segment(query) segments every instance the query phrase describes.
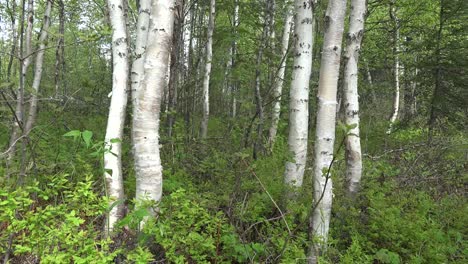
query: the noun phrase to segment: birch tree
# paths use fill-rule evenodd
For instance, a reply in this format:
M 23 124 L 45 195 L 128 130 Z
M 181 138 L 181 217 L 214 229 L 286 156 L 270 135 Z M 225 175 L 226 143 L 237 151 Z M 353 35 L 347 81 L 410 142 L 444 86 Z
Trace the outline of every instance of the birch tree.
M 289 42 L 293 20 L 293 11 L 294 5 L 290 1 L 286 1 L 286 11 L 285 22 L 282 35 L 281 48 L 281 61 L 280 66 L 276 74 L 274 85 L 273 95 L 275 100 L 273 104 L 272 115 L 272 122 L 271 126 L 269 130 L 269 136 L 268 141 L 270 148 L 273 147 L 276 137 L 280 115 L 281 105 L 281 98 L 284 78 L 287 58 L 287 53 L 289 46 Z
M 306 0 L 295 0 L 294 5 L 296 15 L 294 23 L 294 36 L 295 40 L 294 55 L 294 60 L 290 93 L 289 133 L 288 138 L 288 147 L 293 156 L 293 162 L 286 162 L 285 179 L 285 183 L 292 186 L 298 187 L 302 186 L 304 172 L 306 163 L 307 151 L 308 129 L 308 117 L 309 111 L 308 107 L 309 99 L 309 84 L 312 66 L 313 28 L 313 2 Z
M 214 24 L 215 14 L 216 16 L 215 9 L 216 0 L 210 0 L 210 9 L 208 26 L 207 33 L 206 54 L 205 69 L 203 83 L 203 113 L 201 125 L 201 138 L 206 138 L 208 129 L 209 115 L 209 87 L 211 71 L 212 63 L 212 51 Z
M 132 102 L 134 105 L 136 98 L 136 93 L 140 84 L 144 77 L 144 62 L 147 42 L 150 14 L 151 4 L 151 0 L 139 0 L 139 6 L 137 24 L 136 31 L 137 29 L 135 44 L 135 52 L 131 70 L 131 90 Z
M 111 199 L 109 207 L 115 202 L 124 199 L 123 181 L 121 155 L 122 155 L 121 146 L 121 142 L 123 138 L 123 130 L 124 126 L 127 101 L 127 85 L 129 77 L 128 52 L 126 18 L 126 10 L 124 0 L 107 0 L 110 17 L 110 22 L 112 29 L 112 57 L 113 61 L 112 88 L 111 99 L 106 129 L 105 142 L 108 150 L 104 155 L 104 163 L 107 194 Z M 123 216 L 123 210 L 122 203 L 119 205 L 113 206 L 109 213 L 106 223 L 106 230 L 107 236 L 112 232 L 115 224 Z
M 344 55 L 345 62 L 344 67 L 344 81 L 343 83 L 344 97 L 345 124 L 351 128 L 346 136 L 345 144 L 346 146 L 346 177 L 348 185 L 347 188 L 349 193 L 354 195 L 358 190 L 362 172 L 362 161 L 361 152 L 360 133 L 359 124 L 360 126 L 359 109 L 358 80 L 358 66 L 359 56 L 364 30 L 364 25 L 366 9 L 366 0 L 351 0 L 349 24 L 349 28 L 347 36 L 347 46 Z
M 318 96 L 318 105 L 315 140 L 314 175 L 314 204 L 315 208 L 311 220 L 311 235 L 321 239 L 317 246 L 311 247 L 309 256 L 312 260 L 319 255 L 320 251 L 326 244 L 329 231 L 329 227 L 331 215 L 332 197 L 332 185 L 330 168 L 331 168 L 334 153 L 335 127 L 337 100 L 337 89 L 339 74 L 342 41 L 344 28 L 344 18 L 346 10 L 346 0 L 330 0 L 325 15 L 325 28 L 319 79 Z
M 32 41 L 31 43 L 34 17 L 34 0 L 28 0 L 26 21 L 27 19 L 27 27 L 24 33 L 24 25 L 25 1 L 23 0 L 22 7 L 23 11 L 21 20 L 19 21 L 20 25 L 20 47 L 19 51 L 20 63 L 20 75 L 19 86 L 17 96 L 17 101 L 15 111 L 15 116 L 16 122 L 13 123 L 12 133 L 10 139 L 10 150 L 9 155 L 7 160 L 7 164 L 9 164 L 13 158 L 16 150 L 16 146 L 18 138 L 20 131 L 24 131 L 24 94 L 26 82 L 26 76 L 31 62 L 32 46 Z
M 166 78 L 171 50 L 174 16 L 174 0 L 161 0 L 159 1 L 152 1 L 146 53 L 144 64 L 144 78 L 135 93 L 134 109 L 132 130 L 136 180 L 136 199 L 139 201 L 148 200 L 157 204 L 161 200 L 162 194 L 162 168 L 159 147 L 159 131 L 161 103 L 164 89 L 167 84 Z M 157 213 L 157 205 L 152 207 L 154 211 L 149 212 L 153 215 Z
M 39 46 L 36 54 L 35 67 L 34 77 L 32 87 L 33 92 L 31 98 L 28 116 L 24 131 L 23 132 L 24 135 L 28 135 L 34 124 L 36 120 L 39 89 L 42 77 L 44 55 L 50 22 L 50 17 L 53 1 L 54 0 L 47 0 L 44 16 L 44 18 L 39 39 Z
M 400 28 L 399 30 L 400 25 L 396 10 L 395 4 L 395 0 L 392 0 L 390 8 L 390 16 L 392 20 L 394 26 L 393 30 L 394 52 L 394 81 L 395 89 L 392 113 L 388 130 L 387 129 L 387 134 L 390 134 L 392 132 L 393 126 L 397 119 L 399 114 L 400 102 L 400 60 L 399 55 L 400 49 L 399 45 L 400 45 L 399 41 L 400 37 Z

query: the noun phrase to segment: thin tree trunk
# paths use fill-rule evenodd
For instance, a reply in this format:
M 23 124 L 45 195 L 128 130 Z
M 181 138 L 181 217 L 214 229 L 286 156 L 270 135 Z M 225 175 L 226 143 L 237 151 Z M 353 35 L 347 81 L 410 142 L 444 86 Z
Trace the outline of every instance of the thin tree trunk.
M 435 84 L 434 87 L 431 104 L 430 116 L 428 124 L 428 128 L 429 132 L 428 135 L 429 141 L 432 141 L 433 133 L 434 130 L 438 112 L 440 99 L 442 96 L 442 85 L 441 50 L 441 43 L 443 35 L 444 19 L 444 0 L 440 0 L 439 25 L 436 38 L 436 47 L 434 55 L 436 62 L 436 67 L 434 73 Z
M 12 0 L 12 5 L 10 11 L 11 26 L 12 34 L 12 41 L 7 69 L 7 83 L 11 83 L 11 71 L 13 64 L 13 60 L 15 56 L 17 41 L 18 43 L 18 35 L 16 31 L 16 20 L 15 16 L 16 12 L 16 0 Z M 18 135 L 13 133 L 17 133 L 18 129 L 21 125 L 19 118 L 16 112 L 14 112 L 14 117 L 11 119 L 13 120 L 12 127 L 12 133 L 8 147 L 8 148 L 13 147 L 15 141 Z M 9 151 L 7 158 L 6 163 L 8 169 L 14 155 L 15 149 Z M 23 9 L 21 21 L 22 25 L 23 25 L 22 21 L 24 20 L 24 7 Z M 24 33 L 23 32 L 23 26 L 21 26 L 21 30 L 20 34 Z M 9 1 L 7 1 L 7 7 L 9 7 Z M 13 90 L 11 94 L 14 94 Z M 16 98 L 17 100 L 20 98 Z M 24 5 L 24 0 L 23 3 Z M 21 54 L 21 49 L 20 52 Z M 15 129 L 16 126 L 16 131 Z
M 315 144 L 314 173 L 314 202 L 315 206 L 311 221 L 311 237 L 316 237 L 321 240 L 311 248 L 309 255 L 311 260 L 316 259 L 320 254 L 322 249 L 326 246 L 328 237 L 331 214 L 332 198 L 332 185 L 330 167 L 331 169 L 334 153 L 335 129 L 337 98 L 337 87 L 338 83 L 341 54 L 341 49 L 344 27 L 344 19 L 346 11 L 346 0 L 330 0 L 327 9 L 325 16 L 325 29 L 320 72 L 318 92 L 318 105 Z
M 399 19 L 396 13 L 395 0 L 392 0 L 390 9 L 390 15 L 394 25 L 394 37 L 393 35 L 394 41 L 394 73 L 395 91 L 393 105 L 393 109 L 388 130 L 387 129 L 387 134 L 390 134 L 397 119 L 399 114 L 400 102 L 400 60 L 399 55 L 400 49 L 399 45 L 400 45 L 399 41 L 400 35 L 400 28 Z
M 238 37 L 239 15 L 239 0 L 235 0 L 234 12 L 233 21 L 234 39 L 232 43 L 231 52 L 231 74 L 232 76 L 232 72 L 236 65 L 237 53 L 237 41 Z M 237 114 L 237 98 L 238 82 L 237 78 L 231 78 L 230 82 L 230 86 L 229 90 L 231 91 L 232 102 L 231 113 L 231 118 L 235 118 Z
M 57 99 L 60 95 L 60 86 L 63 80 L 64 62 L 64 25 L 65 21 L 64 4 L 63 0 L 58 0 L 59 10 L 59 30 L 58 34 L 59 34 L 56 52 L 55 73 L 54 81 L 55 83 L 55 96 Z M 64 95 L 64 93 L 62 90 L 62 95 Z M 60 73 L 62 73 L 62 76 L 60 76 Z M 61 69 L 59 68 L 62 67 Z
M 359 56 L 364 30 L 364 25 L 366 10 L 366 0 L 351 0 L 351 9 L 349 23 L 349 30 L 347 36 L 347 45 L 345 53 L 344 80 L 343 84 L 344 90 L 345 123 L 350 129 L 347 134 L 345 142 L 346 148 L 346 170 L 347 188 L 348 192 L 352 197 L 358 191 L 362 172 L 362 161 L 360 137 L 360 131 L 358 83 L 358 68 Z
M 276 75 L 274 83 L 274 88 L 273 92 L 274 100 L 272 111 L 272 122 L 271 126 L 269 130 L 269 137 L 268 142 L 270 149 L 273 147 L 276 138 L 279 120 L 280 119 L 281 101 L 282 91 L 287 59 L 287 54 L 292 25 L 293 23 L 293 11 L 294 5 L 288 1 L 286 1 L 286 15 L 281 44 L 281 63 Z
M 147 44 L 148 31 L 150 16 L 151 4 L 151 0 L 139 0 L 139 13 L 137 21 L 137 31 L 135 45 L 135 52 L 131 70 L 131 92 L 132 104 L 135 104 L 136 96 L 137 91 L 141 83 L 144 78 L 144 63 Z
M 21 68 L 20 73 L 19 88 L 17 94 L 17 102 L 15 110 L 15 114 L 17 121 L 13 123 L 12 133 L 10 139 L 10 151 L 7 160 L 7 164 L 10 164 L 13 158 L 16 151 L 16 144 L 20 131 L 24 131 L 24 93 L 25 89 L 26 79 L 27 72 L 31 62 L 32 44 L 31 42 L 33 25 L 34 13 L 34 4 L 33 0 L 28 0 L 27 11 L 27 25 L 26 32 L 24 32 L 24 22 L 25 4 L 25 0 L 23 0 L 22 7 L 22 16 L 20 22 L 21 23 L 20 30 L 20 50 L 19 48 L 20 66 Z M 23 44 L 23 32 L 25 40 Z M 23 174 L 22 170 L 19 174 Z M 24 153 L 24 146 L 22 151 Z M 24 157 L 21 158 L 24 160 Z
M 123 204 L 120 202 L 124 197 L 122 167 L 121 154 L 122 156 L 121 145 L 123 138 L 123 130 L 125 122 L 128 89 L 127 86 L 129 78 L 128 47 L 126 21 L 126 10 L 124 0 L 108 0 L 108 5 L 110 17 L 110 23 L 113 31 L 112 36 L 112 54 L 113 72 L 112 93 L 107 124 L 105 139 L 106 146 L 110 150 L 104 156 L 104 163 L 107 194 L 111 199 L 109 206 L 117 201 L 118 205 L 113 207 L 110 211 L 106 222 L 105 231 L 106 235 L 111 235 L 114 229 L 115 224 L 123 215 Z
M 145 67 L 144 79 L 136 92 L 135 98 L 132 133 L 133 137 L 136 180 L 136 198 L 139 204 L 145 200 L 148 200 L 155 203 L 150 212 L 154 216 L 158 210 L 158 205 L 162 196 L 162 186 L 163 182 L 162 173 L 162 168 L 159 147 L 159 130 L 161 103 L 164 87 L 167 86 L 166 76 L 169 65 L 169 60 L 173 35 L 174 11 L 174 0 L 152 1 L 148 39 L 144 69 Z M 142 227 L 146 220 L 141 223 Z
M 210 7 L 209 20 L 207 34 L 206 54 L 205 69 L 203 83 L 203 115 L 201 125 L 201 138 L 205 139 L 207 137 L 209 117 L 209 87 L 211 71 L 212 63 L 212 49 L 214 25 L 215 13 L 215 7 L 216 1 L 212 0 L 210 2 Z
M 48 34 L 48 31 L 50 23 L 50 17 L 53 1 L 54 0 L 47 0 L 44 16 L 43 25 L 41 29 L 39 40 L 39 46 L 36 55 L 35 66 L 35 70 L 33 82 L 32 87 L 33 93 L 32 93 L 28 116 L 24 131 L 23 132 L 24 135 L 28 135 L 33 126 L 36 121 L 39 90 L 42 77 L 43 65 L 44 56 Z
M 312 67 L 313 45 L 314 2 L 305 0 L 295 0 L 294 6 L 296 14 L 294 25 L 294 36 L 295 40 L 294 55 L 294 64 L 293 68 L 290 95 L 289 130 L 288 143 L 288 147 L 293 156 L 293 162 L 288 161 L 286 164 L 285 177 L 285 183 L 295 187 L 301 187 L 303 182 L 303 178 L 307 157 L 308 129 L 309 101 L 309 85 Z
M 369 65 L 365 58 L 363 58 L 363 60 L 365 68 L 367 81 L 369 85 L 371 90 L 372 102 L 375 103 L 377 102 L 377 98 L 374 87 L 373 82 L 373 80 L 372 75 L 370 70 Z

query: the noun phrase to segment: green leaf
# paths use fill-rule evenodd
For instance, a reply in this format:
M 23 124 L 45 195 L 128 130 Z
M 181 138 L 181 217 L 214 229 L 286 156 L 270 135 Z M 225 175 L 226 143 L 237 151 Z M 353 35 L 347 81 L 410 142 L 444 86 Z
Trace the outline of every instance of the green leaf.
M 110 143 L 121 143 L 121 140 L 118 138 L 112 138 L 114 139 L 110 139 Z
M 81 133 L 83 140 L 85 143 L 87 148 L 89 148 L 91 145 L 91 141 L 93 134 L 94 133 L 88 130 L 86 130 Z
M 80 136 L 81 134 L 82 133 L 78 130 L 74 130 L 70 131 L 63 135 L 65 137 L 72 137 L 76 138 Z

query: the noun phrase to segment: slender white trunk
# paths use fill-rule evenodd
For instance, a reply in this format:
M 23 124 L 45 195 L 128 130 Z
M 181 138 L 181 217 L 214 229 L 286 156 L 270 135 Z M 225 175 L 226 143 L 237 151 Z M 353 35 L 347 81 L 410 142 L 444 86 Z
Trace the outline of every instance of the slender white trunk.
M 317 257 L 320 253 L 320 249 L 325 247 L 328 238 L 332 201 L 332 185 L 330 167 L 331 167 L 334 153 L 335 129 L 337 98 L 337 91 L 341 54 L 341 49 L 344 27 L 344 20 L 346 9 L 346 0 L 330 0 L 327 9 L 325 16 L 325 26 L 323 48 L 319 80 L 318 95 L 318 105 L 315 142 L 314 175 L 314 201 L 315 209 L 312 216 L 311 223 L 311 231 L 313 236 L 318 237 L 321 241 L 310 251 L 311 257 Z
M 395 91 L 393 105 L 393 109 L 388 130 L 387 129 L 387 134 L 390 134 L 392 132 L 394 124 L 398 118 L 400 105 L 400 67 L 399 50 L 400 52 L 399 43 L 400 34 L 399 25 L 399 20 L 396 13 L 395 2 L 391 1 L 391 7 L 390 16 L 393 21 L 394 25 L 394 73 Z
M 183 43 L 184 55 L 184 61 L 183 61 L 186 74 L 186 79 L 188 76 L 188 74 L 190 66 L 190 48 L 192 31 L 191 28 L 193 10 L 185 10 L 187 8 L 191 8 L 191 2 L 192 1 L 188 0 L 187 1 L 184 6 L 184 11 L 188 14 L 184 17 L 183 30 L 183 39 L 184 45 Z
M 151 0 L 140 0 L 139 13 L 137 23 L 137 32 L 135 44 L 135 51 L 134 58 L 131 71 L 131 85 L 132 103 L 135 104 L 136 95 L 139 86 L 144 77 L 144 62 L 147 42 L 150 12 L 151 4 Z
M 313 29 L 313 5 L 311 1 L 305 0 L 295 0 L 294 6 L 296 14 L 294 25 L 294 36 L 295 40 L 294 55 L 294 64 L 292 74 L 292 79 L 290 93 L 289 133 L 288 140 L 289 151 L 292 153 L 294 162 L 286 162 L 285 179 L 285 183 L 292 186 L 298 187 L 302 186 L 304 172 L 306 163 L 307 153 L 308 129 L 308 117 L 309 111 L 308 107 L 309 101 L 309 85 L 312 67 Z
M 281 98 L 284 78 L 287 59 L 287 54 L 290 36 L 292 26 L 293 22 L 293 9 L 294 5 L 288 1 L 286 1 L 286 15 L 281 44 L 281 63 L 276 75 L 273 92 L 274 100 L 272 111 L 272 122 L 271 126 L 269 130 L 269 137 L 268 141 L 270 148 L 273 147 L 276 137 L 280 115 L 281 105 Z
M 235 66 L 237 54 L 237 40 L 238 36 L 239 16 L 239 0 L 235 0 L 234 15 L 233 23 L 234 33 L 234 39 L 232 44 L 231 61 L 231 74 L 232 72 L 232 68 L 236 67 Z M 239 80 L 235 79 L 230 81 L 230 88 L 232 99 L 232 104 L 231 117 L 236 117 L 237 111 L 237 97 L 238 81 Z
M 208 26 L 207 35 L 206 54 L 205 69 L 203 83 L 203 114 L 201 126 L 201 138 L 206 138 L 208 129 L 209 115 L 209 87 L 211 71 L 212 63 L 212 44 L 213 40 L 212 40 L 214 28 L 215 10 L 215 0 L 210 0 L 210 9 Z
M 111 199 L 110 206 L 117 200 L 124 199 L 123 181 L 121 155 L 121 142 L 123 138 L 123 130 L 124 126 L 128 92 L 127 87 L 129 76 L 128 51 L 126 21 L 126 10 L 123 0 L 108 0 L 108 5 L 110 17 L 110 23 L 113 31 L 112 36 L 113 79 L 112 86 L 112 93 L 107 124 L 105 139 L 106 146 L 110 150 L 104 156 L 105 179 L 106 179 L 107 194 Z M 113 230 L 115 224 L 123 215 L 122 205 L 118 205 L 113 207 L 109 213 L 106 225 L 106 234 L 110 234 Z
M 26 82 L 27 73 L 31 62 L 32 50 L 32 41 L 31 43 L 34 15 L 34 0 L 28 0 L 27 11 L 27 26 L 25 34 L 24 49 L 18 51 L 19 57 L 21 57 L 21 65 L 20 82 L 18 91 L 17 96 L 17 102 L 15 110 L 15 114 L 17 119 L 13 124 L 12 133 L 10 139 L 10 150 L 7 162 L 9 164 L 13 158 L 16 150 L 16 142 L 21 129 L 24 131 L 24 110 L 24 94 Z M 22 19 L 19 23 L 23 24 L 24 15 L 23 14 Z M 23 34 L 23 26 L 21 26 L 21 30 L 20 34 Z M 21 35 L 21 41 L 23 39 Z M 24 6 L 23 7 L 22 7 L 24 12 Z
M 31 98 L 30 106 L 27 120 L 23 134 L 28 135 L 34 124 L 36 120 L 39 89 L 42 77 L 43 65 L 44 55 L 45 51 L 49 25 L 50 25 L 50 17 L 52 6 L 53 0 L 48 0 L 46 4 L 43 23 L 39 39 L 39 45 L 38 50 L 36 55 L 35 66 L 35 70 L 33 82 L 32 87 L 33 92 Z
M 360 126 L 359 111 L 358 78 L 358 66 L 359 56 L 364 30 L 364 25 L 366 9 L 366 0 L 351 0 L 351 7 L 349 29 L 347 36 L 347 45 L 345 53 L 344 80 L 343 84 L 344 96 L 345 118 L 345 124 L 353 128 L 349 130 L 345 140 L 346 148 L 346 177 L 348 185 L 347 188 L 349 193 L 353 195 L 358 191 L 362 172 L 362 161 L 359 124 Z
M 137 90 L 135 99 L 132 130 L 136 179 L 136 198 L 140 203 L 144 200 L 148 200 L 156 203 L 151 214 L 156 214 L 158 209 L 158 204 L 162 196 L 162 186 L 163 182 L 162 173 L 162 168 L 159 149 L 159 130 L 161 103 L 164 89 L 168 84 L 166 76 L 169 66 L 169 60 L 172 42 L 174 15 L 174 0 L 162 0 L 152 2 L 146 54 L 144 65 L 144 78 Z

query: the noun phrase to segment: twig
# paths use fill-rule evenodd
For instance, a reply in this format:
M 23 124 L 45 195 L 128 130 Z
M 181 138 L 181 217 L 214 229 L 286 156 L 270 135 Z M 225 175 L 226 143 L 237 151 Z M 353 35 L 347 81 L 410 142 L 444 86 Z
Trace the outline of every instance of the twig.
M 255 172 L 250 166 L 245 159 L 242 159 L 242 160 L 246 166 L 250 169 L 251 172 L 257 180 L 261 186 L 262 188 L 269 197 L 272 202 L 280 213 L 283 220 L 288 230 L 288 234 L 290 235 L 291 234 L 291 230 L 284 216 L 286 216 L 285 215 L 280 208 L 273 198 Z

